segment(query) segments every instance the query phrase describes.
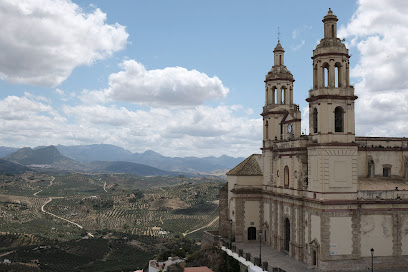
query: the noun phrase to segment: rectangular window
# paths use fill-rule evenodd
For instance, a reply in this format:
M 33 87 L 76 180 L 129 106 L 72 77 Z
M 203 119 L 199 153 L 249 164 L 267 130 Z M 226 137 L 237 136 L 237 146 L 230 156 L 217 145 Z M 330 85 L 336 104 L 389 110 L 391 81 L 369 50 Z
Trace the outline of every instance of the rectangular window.
M 389 177 L 390 175 L 390 168 L 383 168 L 383 177 Z

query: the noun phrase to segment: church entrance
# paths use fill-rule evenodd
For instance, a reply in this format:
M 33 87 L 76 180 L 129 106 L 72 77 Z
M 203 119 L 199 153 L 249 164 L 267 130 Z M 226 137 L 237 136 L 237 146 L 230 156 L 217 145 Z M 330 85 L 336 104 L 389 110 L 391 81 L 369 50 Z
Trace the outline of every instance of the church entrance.
M 286 218 L 285 221 L 285 226 L 284 228 L 285 232 L 284 249 L 284 250 L 289 252 L 290 238 L 290 222 L 288 218 Z
M 317 264 L 317 254 L 315 250 L 313 250 L 312 255 L 312 263 L 315 267 Z
M 256 240 L 256 228 L 254 227 L 249 227 L 248 230 L 248 240 Z

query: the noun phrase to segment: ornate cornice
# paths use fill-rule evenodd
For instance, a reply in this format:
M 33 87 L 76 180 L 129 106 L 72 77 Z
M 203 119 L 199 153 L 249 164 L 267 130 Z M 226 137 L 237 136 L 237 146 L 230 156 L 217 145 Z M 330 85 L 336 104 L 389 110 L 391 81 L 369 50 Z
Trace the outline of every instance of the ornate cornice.
M 310 97 L 306 99 L 307 102 L 311 102 L 322 99 L 326 99 L 341 100 L 355 100 L 359 97 L 357 96 L 350 96 L 332 95 L 318 95 L 316 96 Z

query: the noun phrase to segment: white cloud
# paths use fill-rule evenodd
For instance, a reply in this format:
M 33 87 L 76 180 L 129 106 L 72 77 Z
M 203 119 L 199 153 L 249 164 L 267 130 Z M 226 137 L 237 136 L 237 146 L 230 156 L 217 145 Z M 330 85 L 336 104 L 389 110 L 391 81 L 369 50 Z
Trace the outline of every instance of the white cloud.
M 131 110 L 124 107 L 89 104 L 85 104 L 74 106 L 66 105 L 60 108 L 54 107 L 46 101 L 39 101 L 33 96 L 9 96 L 0 101 L 0 141 L 2 145 L 19 147 L 57 144 L 72 145 L 98 143 L 104 143 L 118 145 L 135 152 L 141 152 L 150 149 L 169 156 L 203 156 L 227 154 L 233 156 L 246 156 L 260 149 L 262 137 L 262 118 L 254 119 L 244 113 L 250 110 L 240 106 L 220 106 L 216 107 L 202 106 L 175 109 L 153 108 L 146 110 Z
M 58 88 L 54 91 L 56 91 L 56 93 L 62 96 L 64 96 L 65 92 L 64 94 L 64 91 Z
M 301 40 L 301 42 L 295 46 L 292 47 L 292 50 L 296 51 L 300 49 L 304 46 L 305 42 L 305 40 Z
M 297 35 L 297 30 L 293 30 L 292 33 L 292 39 L 296 39 Z
M 125 108 L 111 107 L 96 105 L 82 105 L 73 107 L 65 106 L 63 110 L 65 114 L 74 117 L 77 123 L 88 130 L 80 132 L 87 134 L 89 138 L 96 137 L 101 142 L 115 144 L 138 152 L 151 149 L 167 155 L 176 156 L 183 156 L 190 155 L 199 156 L 229 154 L 235 156 L 245 156 L 258 149 L 261 141 L 262 122 L 261 118 L 253 119 L 246 117 L 237 117 L 234 106 L 222 106 L 214 107 L 202 106 L 186 109 L 174 109 L 152 108 L 147 111 L 140 110 L 132 111 Z
M 408 78 L 405 73 L 408 68 L 408 25 L 408 2 L 396 0 L 359 0 L 358 9 L 347 26 L 339 30 L 339 35 L 351 41 L 349 46 L 356 46 L 360 53 L 360 60 L 351 71 L 351 76 L 357 77 L 360 81 L 354 86 L 359 97 L 356 103 L 356 124 L 357 134 L 381 136 L 406 136 L 408 132 L 407 122 L 408 118 Z
M 66 119 L 59 114 L 58 112 L 45 102 L 41 102 L 32 97 L 26 96 L 22 97 L 12 96 L 7 96 L 4 100 L 0 100 L 0 141 L 3 145 L 20 147 L 25 146 L 29 143 L 32 145 L 56 144 L 62 135 L 69 135 L 70 128 L 66 123 Z
M 99 9 L 94 9 L 92 13 L 86 13 L 77 5 L 68 0 L 21 0 L 17 1 L 11 0 L 2 0 L 0 4 L 0 14 L 2 25 L 0 29 L 0 77 L 8 82 L 50 86 L 56 86 L 66 79 L 75 67 L 82 65 L 89 65 L 98 60 L 103 59 L 115 52 L 124 48 L 128 37 L 124 26 L 118 24 L 110 25 L 106 24 L 106 14 Z
M 142 64 L 132 60 L 126 60 L 119 65 L 123 70 L 117 73 L 114 73 L 109 76 L 109 87 L 101 91 L 84 91 L 82 95 L 82 101 L 94 101 L 100 103 L 104 103 L 110 100 L 118 100 L 156 107 L 171 106 L 192 106 L 199 105 L 208 100 L 224 98 L 229 91 L 218 77 L 210 77 L 196 70 L 190 70 L 180 67 L 169 67 L 162 69 L 150 70 L 146 70 Z

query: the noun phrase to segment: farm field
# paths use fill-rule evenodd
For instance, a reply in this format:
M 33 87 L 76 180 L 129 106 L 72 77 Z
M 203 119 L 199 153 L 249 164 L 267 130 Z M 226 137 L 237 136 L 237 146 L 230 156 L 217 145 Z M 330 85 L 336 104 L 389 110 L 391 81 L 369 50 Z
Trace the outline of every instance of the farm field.
M 98 241 L 120 241 L 125 247 L 127 252 L 134 252 L 138 256 L 145 256 L 136 263 L 132 260 L 133 267 L 142 267 L 144 263 L 162 250 L 166 250 L 166 244 L 173 240 L 187 239 L 193 243 L 200 240 L 203 230 L 218 228 L 218 192 L 224 181 L 210 178 L 162 177 L 137 177 L 130 175 L 111 174 L 96 175 L 72 173 L 51 175 L 34 173 L 26 173 L 21 175 L 13 176 L 0 175 L 0 229 L 1 235 L 25 235 L 25 240 L 0 248 L 0 253 L 23 247 L 39 245 L 39 241 L 47 241 L 53 245 L 75 241 Z M 91 269 L 98 266 L 121 267 L 126 271 L 122 264 L 106 252 L 94 260 L 85 259 L 81 265 L 81 271 L 104 271 Z M 12 254 L 8 256 L 11 260 L 23 262 L 28 260 L 18 259 L 24 255 L 20 251 L 17 258 Z M 148 237 L 153 243 L 140 242 L 143 237 Z M 49 263 L 49 259 L 42 258 L 44 262 Z M 53 254 L 60 254 L 55 249 Z M 131 241 L 128 237 L 135 237 Z

